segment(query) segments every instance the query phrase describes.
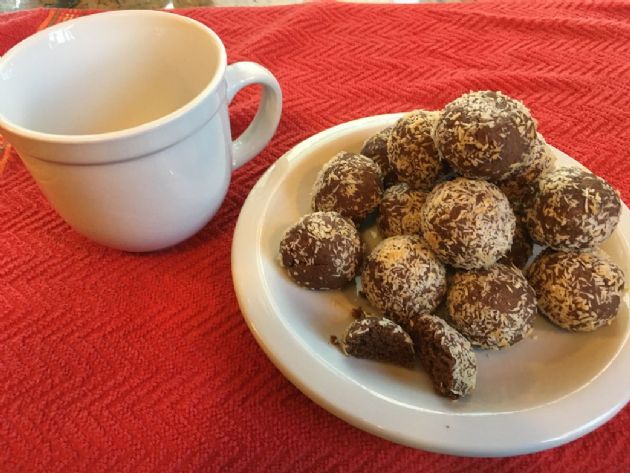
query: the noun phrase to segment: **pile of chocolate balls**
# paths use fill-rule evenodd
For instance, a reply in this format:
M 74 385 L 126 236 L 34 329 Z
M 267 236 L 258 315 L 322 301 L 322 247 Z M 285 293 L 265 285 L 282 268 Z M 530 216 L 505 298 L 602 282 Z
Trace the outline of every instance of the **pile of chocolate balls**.
M 418 357 L 431 376 L 437 392 L 452 398 L 464 396 L 475 387 L 476 361 L 473 348 L 504 349 L 530 335 L 538 312 L 560 328 L 572 331 L 592 331 L 612 322 L 618 312 L 624 284 L 623 271 L 597 247 L 610 237 L 618 224 L 622 207 L 618 193 L 603 179 L 579 167 L 555 167 L 555 157 L 537 129 L 537 123 L 523 103 L 499 92 L 481 91 L 464 94 L 438 111 L 417 110 L 403 116 L 392 126 L 368 138 L 359 154 L 342 150 L 325 163 L 312 187 L 312 212 L 287 229 L 280 243 L 280 262 L 294 283 L 312 290 L 340 289 L 360 278 L 361 290 L 375 313 L 358 311 L 339 344 L 346 354 L 409 366 Z M 383 240 L 367 255 L 359 229 L 374 217 Z M 436 309 L 445 302 L 446 316 L 436 316 Z M 535 243 L 543 249 L 530 263 Z

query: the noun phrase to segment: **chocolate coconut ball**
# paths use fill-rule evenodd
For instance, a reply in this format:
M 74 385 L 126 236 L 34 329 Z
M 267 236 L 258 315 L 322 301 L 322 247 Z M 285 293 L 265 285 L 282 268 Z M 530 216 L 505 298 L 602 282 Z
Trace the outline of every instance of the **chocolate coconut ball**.
M 392 185 L 397 181 L 397 177 L 395 173 L 391 168 L 388 157 L 387 146 L 388 140 L 392 130 L 392 126 L 382 130 L 365 141 L 361 150 L 360 154 L 370 158 L 376 162 L 380 168 L 383 176 L 384 187 L 387 188 Z
M 458 268 L 470 269 L 491 266 L 511 248 L 515 225 L 515 216 L 505 195 L 494 185 L 485 181 L 458 178 L 438 184 L 428 196 L 422 211 L 422 230 L 425 240 L 442 261 Z
M 439 178 L 446 174 L 446 168 L 438 154 L 431 135 L 431 131 L 441 113 L 432 111 L 417 110 L 403 116 L 397 121 L 391 132 L 388 143 L 388 153 L 390 165 L 398 177 L 399 181 L 408 184 L 412 189 L 429 190 L 435 185 Z
M 497 186 L 502 190 L 510 202 L 515 213 L 524 213 L 529 206 L 534 195 L 536 182 L 540 177 L 553 169 L 555 162 L 555 156 L 545 141 L 542 135 L 538 134 L 536 139 L 528 156 L 525 158 L 526 164 L 515 172 L 515 173 L 507 178 L 496 182 Z
M 520 101 L 508 97 L 500 92 L 480 91 L 465 94 L 446 105 L 433 131 L 433 137 L 438 151 L 442 159 L 446 160 L 457 173 L 465 177 L 492 180 L 503 180 L 525 164 L 525 157 L 529 154 L 536 135 L 536 123 L 529 111 Z
M 428 194 L 427 192 L 412 189 L 406 184 L 397 184 L 385 190 L 379 208 L 377 223 L 379 230 L 384 237 L 389 237 L 399 235 L 409 235 L 421 233 L 421 211 Z
M 548 173 L 538 180 L 536 193 L 526 214 L 526 223 L 532 239 L 541 245 L 560 250 L 584 250 L 591 249 L 609 238 L 619 222 L 621 210 L 621 203 L 618 193 L 603 179 L 588 171 L 573 167 L 563 167 Z
M 617 315 L 624 286 L 624 275 L 621 269 L 602 254 L 573 251 L 567 252 L 548 249 L 538 255 L 527 272 L 528 279 L 535 291 L 540 312 L 553 323 L 565 329 L 584 332 L 592 331 L 610 323 Z
M 414 319 L 412 328 L 413 336 L 417 351 L 419 351 L 422 363 L 431 376 L 435 391 L 444 396 L 455 399 L 465 396 L 473 390 L 476 384 L 477 364 L 475 354 L 469 341 L 456 330 L 450 326 L 441 318 L 426 314 Z
M 316 178 L 312 194 L 312 211 L 335 211 L 346 217 L 352 219 L 355 223 L 359 223 L 375 210 L 379 204 L 383 193 L 383 187 L 381 171 L 378 165 L 370 158 L 357 154 L 343 151 L 339 153 L 326 163 Z
M 533 253 L 533 243 L 528 233 L 522 218 L 516 217 L 516 223 L 512 246 L 503 258 L 498 261 L 505 264 L 512 264 L 518 268 L 523 270 Z
M 292 280 L 299 285 L 313 290 L 338 289 L 353 281 L 358 271 L 362 261 L 362 243 L 358 232 L 352 222 L 335 212 L 316 212 L 303 217 L 286 231 L 280 243 L 281 264 L 287 271 Z
M 409 335 L 396 323 L 386 318 L 373 316 L 366 316 L 351 323 L 347 329 L 343 339 L 342 348 L 345 354 L 355 357 L 387 362 L 398 364 L 404 366 L 409 366 L 413 364 L 415 357 L 414 345 Z
M 369 302 L 389 318 L 404 327 L 409 318 L 416 314 L 433 311 L 443 299 L 446 291 L 446 271 L 444 266 L 421 238 L 417 236 L 405 235 L 384 239 L 368 256 L 361 276 L 363 290 Z
M 451 279 L 447 297 L 447 308 L 452 325 L 464 335 L 473 345 L 483 348 L 500 349 L 514 344 L 529 334 L 532 330 L 536 312 L 536 295 L 519 269 L 512 266 L 497 264 L 490 268 L 457 272 Z

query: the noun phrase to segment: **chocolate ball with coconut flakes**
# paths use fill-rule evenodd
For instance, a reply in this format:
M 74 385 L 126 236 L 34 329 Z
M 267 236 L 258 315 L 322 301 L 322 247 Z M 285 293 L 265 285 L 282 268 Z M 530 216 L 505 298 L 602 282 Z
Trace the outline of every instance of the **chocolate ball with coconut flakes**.
M 389 237 L 399 235 L 412 235 L 421 233 L 421 211 L 428 194 L 427 192 L 412 189 L 406 184 L 402 183 L 393 186 L 385 190 L 383 197 L 379 206 L 379 213 L 377 219 L 377 225 L 383 237 Z
M 522 217 L 516 216 L 516 222 L 512 245 L 504 257 L 503 257 L 498 261 L 504 264 L 512 264 L 518 268 L 523 270 L 533 253 L 534 246 L 533 242 L 529 236 Z
M 536 293 L 539 311 L 554 324 L 567 330 L 583 332 L 593 331 L 612 322 L 617 315 L 624 286 L 624 275 L 621 269 L 600 252 L 557 251 L 546 248 L 534 261 L 527 271 L 527 276 Z
M 431 131 L 441 112 L 432 111 L 416 110 L 400 118 L 392 128 L 387 147 L 390 165 L 396 174 L 399 181 L 408 184 L 412 189 L 430 190 L 440 178 L 446 175 L 447 169 L 444 163 L 439 156 L 431 135 Z
M 530 205 L 534 195 L 536 182 L 543 175 L 553 170 L 555 162 L 555 156 L 541 135 L 539 133 L 529 154 L 526 158 L 526 164 L 512 175 L 505 179 L 497 181 L 496 184 L 507 197 L 516 213 L 524 213 Z
M 280 261 L 293 281 L 299 285 L 313 290 L 336 289 L 343 287 L 353 281 L 359 270 L 363 255 L 363 247 L 358 231 L 351 221 L 334 212 L 315 212 L 301 218 L 298 222 L 287 229 L 280 243 Z
M 507 347 L 521 340 L 532 331 L 536 313 L 536 295 L 521 271 L 510 265 L 497 264 L 488 269 L 478 269 L 467 271 L 459 271 L 451 278 L 447 298 L 447 308 L 451 324 L 474 345 L 483 348 L 499 349 Z
M 433 311 L 443 299 L 446 291 L 446 269 L 430 248 L 419 236 L 411 235 L 389 237 L 378 244 L 367 258 L 361 276 L 363 291 L 369 302 L 386 316 L 395 322 L 404 326 L 411 316 Z
M 536 123 L 529 111 L 522 103 L 499 92 L 489 91 L 479 91 L 465 94 L 446 105 L 433 131 L 433 137 L 439 154 L 459 175 L 470 178 L 492 180 L 505 179 L 523 166 L 536 138 Z
M 395 173 L 391 168 L 389 161 L 387 147 L 388 140 L 392 130 L 391 126 L 380 131 L 366 140 L 363 145 L 360 154 L 370 158 L 380 167 L 383 178 L 384 187 L 387 188 L 396 183 L 397 181 L 397 177 Z
M 423 365 L 429 373 L 432 380 L 435 391 L 442 395 L 453 399 L 457 399 L 470 393 L 475 387 L 476 383 L 477 367 L 476 356 L 469 341 L 455 329 L 439 317 L 428 314 L 424 314 L 414 319 L 409 330 Z
M 515 217 L 506 197 L 495 185 L 485 181 L 462 178 L 440 183 L 430 192 L 422 209 L 422 235 L 431 248 L 442 261 L 458 268 L 470 269 L 490 266 L 507 253 L 512 244 L 515 226 Z
M 336 155 L 324 165 L 317 177 L 313 187 L 311 204 L 313 211 L 335 211 L 353 220 L 357 225 L 378 207 L 383 193 L 383 185 L 381 171 L 378 165 L 371 159 L 359 154 L 342 151 Z
M 588 171 L 575 167 L 562 167 L 546 174 L 537 181 L 536 191 L 526 215 L 526 223 L 532 239 L 541 245 L 550 247 L 557 250 L 586 250 L 591 249 L 608 239 L 618 224 L 621 211 L 621 203 L 618 193 L 603 179 Z
M 342 348 L 345 354 L 355 357 L 393 363 L 404 366 L 410 366 L 414 363 L 415 351 L 413 343 L 409 335 L 398 324 L 384 317 L 366 316 L 352 322 L 348 327 L 343 338 Z

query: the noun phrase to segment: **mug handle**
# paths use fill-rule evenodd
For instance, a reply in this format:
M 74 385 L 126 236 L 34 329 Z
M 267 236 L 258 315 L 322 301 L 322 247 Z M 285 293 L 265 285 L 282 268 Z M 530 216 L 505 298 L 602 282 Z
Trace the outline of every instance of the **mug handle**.
M 248 85 L 259 84 L 263 87 L 260 101 L 256 115 L 248 127 L 237 139 L 233 141 L 232 168 L 237 169 L 255 156 L 264 148 L 274 135 L 280 119 L 282 107 L 282 93 L 279 83 L 269 70 L 254 62 L 238 62 L 228 66 L 225 75 L 227 86 L 227 99 L 229 104 L 240 90 Z

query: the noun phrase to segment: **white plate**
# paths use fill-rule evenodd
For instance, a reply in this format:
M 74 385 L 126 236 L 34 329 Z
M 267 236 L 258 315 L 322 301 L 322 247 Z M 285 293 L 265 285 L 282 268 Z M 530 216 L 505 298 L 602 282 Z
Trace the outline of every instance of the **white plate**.
M 624 294 L 619 315 L 611 325 L 592 333 L 571 333 L 558 329 L 539 317 L 533 337 L 502 351 L 477 351 L 478 365 L 477 389 L 464 400 L 451 401 L 435 394 L 425 373 L 374 362 L 345 357 L 330 341 L 330 335 L 341 335 L 351 320 L 350 309 L 357 304 L 366 304 L 356 297 L 354 287 L 344 291 L 314 292 L 294 286 L 278 263 L 278 248 L 283 232 L 301 216 L 309 212 L 310 190 L 318 171 L 327 160 L 340 150 L 358 151 L 366 138 L 394 122 L 401 115 L 394 114 L 366 118 L 343 124 L 320 133 L 303 142 L 284 155 L 261 177 L 244 204 L 235 231 L 232 252 L 233 279 L 240 307 L 252 333 L 266 354 L 287 378 L 305 394 L 328 411 L 355 426 L 391 441 L 426 450 L 468 456 L 508 456 L 547 449 L 573 440 L 595 429 L 616 414 L 630 400 L 629 292 Z M 604 246 L 605 251 L 630 275 L 630 214 L 624 205 L 620 226 Z M 578 165 L 573 159 L 555 149 L 559 165 Z

